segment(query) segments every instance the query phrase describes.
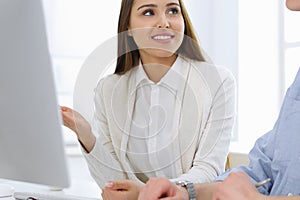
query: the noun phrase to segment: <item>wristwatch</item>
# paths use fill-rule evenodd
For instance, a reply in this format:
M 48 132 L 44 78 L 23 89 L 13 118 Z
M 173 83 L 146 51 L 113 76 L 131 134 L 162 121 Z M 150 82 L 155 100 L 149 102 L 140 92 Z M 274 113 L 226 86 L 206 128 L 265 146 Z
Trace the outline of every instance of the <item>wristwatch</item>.
M 196 194 L 195 190 L 194 185 L 192 182 L 188 181 L 178 181 L 176 182 L 175 183 L 175 184 L 186 188 L 188 192 L 189 196 L 189 200 L 196 200 Z

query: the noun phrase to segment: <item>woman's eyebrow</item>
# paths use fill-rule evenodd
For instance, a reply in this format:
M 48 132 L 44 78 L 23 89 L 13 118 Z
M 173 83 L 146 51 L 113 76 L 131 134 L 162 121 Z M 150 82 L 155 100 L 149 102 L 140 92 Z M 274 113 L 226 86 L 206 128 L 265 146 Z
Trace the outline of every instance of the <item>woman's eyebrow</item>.
M 157 5 L 153 4 L 145 4 L 141 6 L 136 9 L 139 10 L 145 7 L 159 7 Z M 178 3 L 173 2 L 169 3 L 165 6 L 167 7 L 176 5 L 175 6 L 181 7 L 180 6 Z
M 170 3 L 169 3 L 165 6 L 169 7 L 167 6 L 175 6 L 173 5 L 180 7 L 180 5 L 178 3 L 172 2 Z
M 139 9 L 136 10 L 139 10 L 145 7 L 159 7 L 157 5 L 153 4 L 147 4 L 143 5 L 137 8 Z

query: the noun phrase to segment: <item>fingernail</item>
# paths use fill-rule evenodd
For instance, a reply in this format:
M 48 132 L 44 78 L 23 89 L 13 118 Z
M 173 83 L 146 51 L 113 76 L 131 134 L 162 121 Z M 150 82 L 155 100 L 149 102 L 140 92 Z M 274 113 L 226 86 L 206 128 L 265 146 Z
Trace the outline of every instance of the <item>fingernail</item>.
M 113 182 L 107 182 L 105 185 L 105 187 L 112 188 L 113 186 Z

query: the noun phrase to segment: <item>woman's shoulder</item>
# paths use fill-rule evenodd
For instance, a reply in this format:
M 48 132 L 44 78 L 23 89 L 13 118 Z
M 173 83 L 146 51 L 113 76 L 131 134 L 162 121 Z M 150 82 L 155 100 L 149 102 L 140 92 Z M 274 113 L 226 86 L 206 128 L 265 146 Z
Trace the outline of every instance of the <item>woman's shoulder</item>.
M 191 63 L 191 69 L 193 72 L 194 73 L 199 73 L 203 76 L 207 78 L 209 77 L 212 78 L 217 77 L 221 79 L 221 80 L 228 79 L 234 81 L 235 79 L 231 71 L 226 67 L 222 65 L 217 65 L 211 62 L 206 62 L 193 60 L 189 60 L 187 61 Z
M 98 81 L 96 88 L 96 90 L 108 91 L 108 92 L 120 87 L 121 86 L 128 86 L 134 76 L 132 75 L 136 74 L 133 72 L 136 70 L 130 70 L 124 74 L 110 74 L 103 77 Z

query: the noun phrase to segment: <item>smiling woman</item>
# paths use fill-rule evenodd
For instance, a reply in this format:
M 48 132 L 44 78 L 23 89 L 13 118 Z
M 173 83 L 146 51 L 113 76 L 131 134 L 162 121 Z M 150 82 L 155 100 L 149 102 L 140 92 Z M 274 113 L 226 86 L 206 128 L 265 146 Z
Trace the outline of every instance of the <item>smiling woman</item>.
M 165 53 L 173 55 L 173 57 L 169 59 L 174 61 L 175 52 L 180 53 L 194 60 L 203 61 L 205 60 L 200 49 L 195 33 L 186 10 L 181 1 L 176 1 L 164 4 L 164 1 L 158 1 L 159 4 L 154 4 L 150 1 L 135 0 L 137 1 L 129 0 L 127 1 L 123 1 L 119 17 L 118 36 L 119 41 L 118 52 L 118 60 L 116 70 L 115 72 L 119 74 L 124 73 L 139 63 L 141 51 L 144 51 L 149 48 L 157 51 L 164 50 Z M 160 32 L 165 31 L 168 35 L 172 34 L 174 36 L 172 39 L 172 46 L 170 41 L 165 40 L 163 41 L 169 45 L 152 46 L 154 45 L 159 45 L 150 40 L 155 34 L 153 33 L 147 37 L 147 33 L 142 33 L 152 31 L 156 30 Z M 136 46 L 141 43 L 141 46 Z M 160 54 L 155 55 L 160 57 Z M 175 39 L 175 33 L 177 37 Z
M 133 4 L 132 11 L 130 17 L 130 22 L 128 28 L 129 35 L 132 36 L 139 49 L 140 56 L 143 61 L 143 64 L 155 63 L 159 63 L 160 57 L 168 57 L 168 60 L 165 59 L 165 64 L 170 66 L 175 60 L 177 56 L 175 53 L 180 46 L 183 40 L 184 32 L 184 21 L 183 17 L 181 13 L 180 5 L 177 3 L 168 3 L 164 5 L 166 2 L 160 0 L 159 5 L 153 4 L 146 4 L 142 1 L 137 1 Z
M 131 179 L 144 184 L 149 178 L 163 176 L 175 181 L 184 180 L 195 182 L 204 182 L 211 181 L 224 170 L 235 113 L 235 82 L 231 73 L 223 67 L 207 63 L 204 58 L 187 13 L 181 0 L 122 0 L 118 28 L 118 55 L 115 73 L 101 79 L 95 90 L 95 100 L 94 123 L 92 127 L 78 112 L 70 108 L 62 107 L 63 120 L 65 125 L 75 132 L 84 150 L 84 154 L 89 166 L 91 173 L 98 184 L 102 187 L 108 180 Z

